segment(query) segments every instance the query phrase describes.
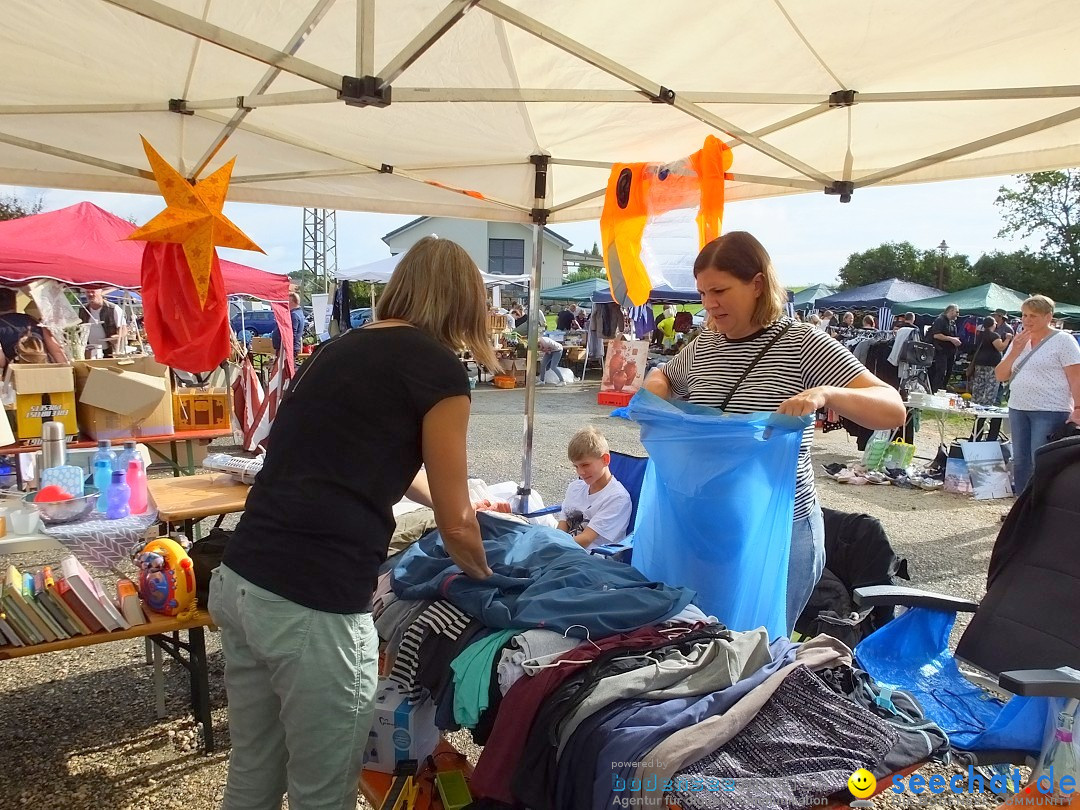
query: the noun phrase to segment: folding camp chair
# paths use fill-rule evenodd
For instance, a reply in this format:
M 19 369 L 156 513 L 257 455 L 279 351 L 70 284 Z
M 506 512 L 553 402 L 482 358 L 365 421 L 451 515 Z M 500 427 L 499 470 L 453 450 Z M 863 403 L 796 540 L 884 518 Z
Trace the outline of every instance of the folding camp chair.
M 913 692 L 930 718 L 947 732 L 954 750 L 965 752 L 975 764 L 1031 764 L 1041 751 L 1052 697 L 1070 700 L 1064 711 L 1075 712 L 1080 696 L 1080 561 L 1075 549 L 1076 527 L 1080 521 L 1080 437 L 1048 444 L 1037 453 L 1033 482 L 1016 503 L 994 546 L 987 592 L 981 604 L 915 589 L 881 586 L 856 589 L 856 600 L 865 606 L 907 606 L 913 608 L 863 640 L 855 650 L 858 661 L 880 684 Z M 949 654 L 948 640 L 958 610 L 975 614 L 958 643 L 955 657 Z M 988 699 L 987 689 L 1008 701 Z M 962 673 L 961 664 L 975 672 Z
M 609 557 L 619 561 L 629 563 L 632 551 L 632 528 L 635 524 L 640 492 L 646 469 L 648 458 L 615 452 L 611 452 L 609 467 L 613 475 L 627 490 L 632 502 L 632 509 L 628 525 L 630 531 L 622 541 L 590 549 L 591 553 Z M 562 505 L 558 504 L 522 515 L 527 518 L 556 514 L 561 511 Z

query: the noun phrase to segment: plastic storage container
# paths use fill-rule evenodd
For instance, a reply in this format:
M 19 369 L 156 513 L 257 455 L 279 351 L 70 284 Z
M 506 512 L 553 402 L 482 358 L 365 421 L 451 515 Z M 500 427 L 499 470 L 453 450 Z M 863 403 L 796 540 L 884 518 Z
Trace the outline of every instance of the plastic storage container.
M 130 515 L 129 501 L 130 497 L 130 489 L 125 481 L 125 473 L 120 471 L 113 471 L 112 480 L 106 495 L 107 505 L 106 518 L 110 520 L 120 519 Z
M 129 462 L 126 475 L 126 482 L 130 490 L 129 507 L 131 514 L 144 514 L 147 509 L 147 487 L 145 469 L 141 459 L 136 459 Z

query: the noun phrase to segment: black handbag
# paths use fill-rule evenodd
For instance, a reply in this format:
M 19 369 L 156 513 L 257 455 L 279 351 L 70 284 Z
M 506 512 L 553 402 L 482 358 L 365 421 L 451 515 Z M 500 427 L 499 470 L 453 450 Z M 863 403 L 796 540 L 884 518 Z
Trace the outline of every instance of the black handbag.
M 918 339 L 916 331 L 912 330 L 907 339 L 901 348 L 899 359 L 906 364 L 927 367 L 932 365 L 936 350 L 934 346 Z
M 209 590 L 212 573 L 222 562 L 224 552 L 232 533 L 226 529 L 215 528 L 205 537 L 195 542 L 187 552 L 192 561 L 196 587 L 196 597 L 199 606 L 205 609 L 208 605 Z

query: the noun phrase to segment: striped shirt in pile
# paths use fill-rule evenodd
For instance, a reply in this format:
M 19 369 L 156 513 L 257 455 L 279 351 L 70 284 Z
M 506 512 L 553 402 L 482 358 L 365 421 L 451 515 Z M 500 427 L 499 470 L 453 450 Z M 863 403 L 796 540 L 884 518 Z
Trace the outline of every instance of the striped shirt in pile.
M 405 696 L 412 702 L 422 699 L 423 687 L 416 682 L 420 667 L 420 649 L 429 634 L 441 634 L 452 640 L 458 639 L 472 620 L 453 604 L 442 600 L 434 602 L 410 624 L 403 634 L 389 678 L 403 687 Z
M 749 372 L 732 397 L 727 409 L 729 413 L 773 412 L 786 400 L 810 388 L 827 385 L 846 387 L 866 368 L 844 346 L 825 332 L 810 325 L 784 317 L 767 328 L 744 338 L 732 339 L 713 331 L 705 331 L 663 368 L 674 394 L 696 404 L 719 407 L 740 377 L 769 341 L 789 323 L 791 327 L 765 354 Z M 817 499 L 809 450 L 813 440 L 814 428 L 812 424 L 803 431 L 796 476 L 795 521 L 807 517 Z

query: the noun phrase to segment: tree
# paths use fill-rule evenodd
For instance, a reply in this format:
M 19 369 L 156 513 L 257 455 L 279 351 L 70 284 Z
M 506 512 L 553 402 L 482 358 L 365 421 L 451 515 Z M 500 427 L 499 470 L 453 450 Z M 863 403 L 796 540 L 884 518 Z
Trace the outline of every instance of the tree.
M 606 278 L 606 271 L 601 267 L 595 267 L 587 265 L 579 265 L 578 269 L 567 276 L 564 281 L 564 284 L 574 283 L 590 279 L 599 278 Z
M 1043 281 L 1044 293 L 1067 302 L 1080 299 L 1080 169 L 1018 175 L 1019 188 L 1000 187 L 995 203 L 1001 210 L 1004 223 L 998 235 L 1004 237 L 1039 237 L 1043 240 L 1037 255 L 1051 263 L 1043 267 L 1049 274 Z
M 939 270 L 944 269 L 944 289 L 950 292 L 975 286 L 968 256 L 957 254 L 942 256 L 937 249 L 920 249 L 908 242 L 886 243 L 867 251 L 850 255 L 847 264 L 838 272 L 842 289 L 849 289 L 893 278 L 897 278 L 937 288 L 939 277 Z M 940 266 L 944 260 L 944 268 Z
M 39 213 L 43 210 L 43 201 L 40 196 L 33 202 L 26 202 L 14 195 L 6 197 L 0 197 L 0 221 L 15 219 Z
M 1058 280 L 1055 276 L 1056 263 L 1047 257 L 1025 250 L 1009 253 L 997 251 L 982 256 L 972 268 L 976 284 L 996 283 L 1025 294 L 1043 293 L 1057 300 L 1068 301 L 1057 286 Z

